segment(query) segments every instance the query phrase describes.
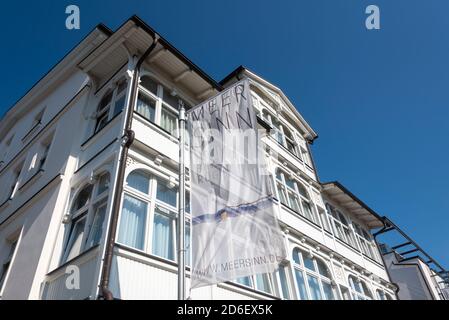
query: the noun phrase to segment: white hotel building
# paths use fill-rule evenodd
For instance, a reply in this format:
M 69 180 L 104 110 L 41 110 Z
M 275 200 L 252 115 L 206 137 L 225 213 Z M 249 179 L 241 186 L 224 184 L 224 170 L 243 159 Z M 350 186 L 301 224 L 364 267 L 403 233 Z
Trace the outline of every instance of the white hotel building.
M 179 98 L 192 107 L 239 79 L 249 78 L 261 128 L 268 129 L 264 138 L 267 159 L 276 191 L 276 210 L 290 255 L 277 273 L 255 276 L 191 291 L 191 299 L 397 299 L 396 285 L 392 283 L 372 234 L 374 230 L 385 227 L 383 219 L 337 182 L 322 183 L 318 180 L 310 146 L 317 135 L 280 89 L 241 66 L 219 83 L 215 81 L 135 15 L 114 32 L 100 24 L 67 55 L 8 111 L 0 124 L 0 299 L 177 299 L 176 231 L 179 145 L 176 131 Z M 79 267 L 80 283 L 79 289 L 67 284 L 74 266 Z

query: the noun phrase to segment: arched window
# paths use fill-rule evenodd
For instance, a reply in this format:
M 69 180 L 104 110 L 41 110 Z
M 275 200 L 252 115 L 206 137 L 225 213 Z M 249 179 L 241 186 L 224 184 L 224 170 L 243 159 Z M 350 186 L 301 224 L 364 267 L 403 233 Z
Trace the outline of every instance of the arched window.
M 299 156 L 299 154 L 292 132 L 285 126 L 281 124 L 277 117 L 273 115 L 265 109 L 263 109 L 262 112 L 263 119 L 270 124 L 272 128 L 271 132 L 271 136 L 281 145 L 287 149 L 296 156 Z
M 136 112 L 146 119 L 158 125 L 163 129 L 172 135 L 177 136 L 178 122 L 178 107 L 180 98 L 177 94 L 176 90 L 172 90 L 161 84 L 151 77 L 147 75 L 141 77 L 140 82 L 138 100 L 136 107 Z
M 176 220 L 178 204 L 178 188 L 170 181 L 156 177 L 141 169 L 137 169 L 128 174 L 124 194 L 123 206 L 120 219 L 118 238 L 118 242 L 122 244 L 157 256 L 172 261 L 176 261 Z M 187 192 L 186 203 L 187 210 L 186 237 L 186 248 L 190 250 L 190 224 L 189 195 Z M 190 251 L 188 251 L 186 259 L 188 265 L 190 262 Z
M 352 229 L 350 227 L 349 223 L 344 215 L 338 210 L 330 204 L 328 203 L 326 206 L 330 219 L 333 223 L 336 237 L 356 249 L 358 249 L 354 236 Z
M 107 205 L 107 201 L 109 190 L 109 183 L 110 177 L 109 173 L 102 173 L 96 180 L 95 184 L 84 185 L 77 194 L 72 203 L 69 215 L 71 222 L 67 229 L 67 239 L 62 258 L 63 263 L 72 259 L 90 248 L 99 244 L 103 234 L 103 226 L 105 218 Z
M 125 79 L 121 79 L 117 84 L 114 89 L 108 91 L 104 94 L 97 107 L 96 118 L 95 133 L 100 131 L 103 128 L 117 115 L 123 110 L 125 104 L 126 98 L 126 94 L 127 82 Z
M 277 186 L 279 197 L 280 202 L 306 218 L 314 223 L 319 225 L 319 220 L 315 211 L 311 200 L 307 191 L 303 185 L 295 180 L 280 169 L 276 169 L 276 178 Z
M 328 267 L 325 262 L 312 256 L 308 253 L 296 248 L 293 251 L 294 270 L 295 274 L 297 294 L 298 298 L 302 300 L 335 300 L 335 293 L 332 284 L 332 279 Z
M 364 281 L 355 277 L 351 275 L 350 275 L 348 279 L 349 279 L 349 284 L 351 289 L 351 293 L 354 300 L 371 300 L 373 299 L 372 294 L 367 285 Z
M 380 300 L 393 300 L 392 296 L 389 294 L 380 289 L 377 289 L 376 291 L 377 299 Z
M 363 254 L 374 260 L 375 260 L 379 261 L 380 257 L 379 258 L 376 254 L 377 249 L 375 244 L 368 232 L 359 225 L 353 222 L 353 224 L 356 234 L 356 236 L 358 240 Z

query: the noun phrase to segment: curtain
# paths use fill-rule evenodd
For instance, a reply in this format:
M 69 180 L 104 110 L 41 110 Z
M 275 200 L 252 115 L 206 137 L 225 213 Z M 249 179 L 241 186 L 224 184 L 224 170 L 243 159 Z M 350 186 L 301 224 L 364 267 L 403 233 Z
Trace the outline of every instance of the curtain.
M 161 114 L 161 127 L 168 131 L 171 135 L 175 136 L 176 134 L 176 126 L 177 116 L 175 115 L 164 107 L 162 107 Z
M 149 121 L 154 122 L 155 120 L 155 102 L 150 98 L 142 94 L 139 94 L 136 109 L 137 113 L 149 120 Z
M 152 248 L 153 254 L 170 260 L 174 260 L 173 240 L 172 219 L 161 213 L 156 210 L 154 217 Z
M 128 186 L 141 192 L 147 194 L 149 191 L 149 186 L 150 180 L 148 175 L 141 171 L 137 170 L 130 173 L 127 178 L 127 184 Z
M 145 224 L 146 220 L 147 210 L 147 203 L 141 201 L 132 197 L 125 195 L 121 217 L 120 224 L 120 228 L 119 232 L 118 241 L 123 244 L 140 250 L 144 249 Z

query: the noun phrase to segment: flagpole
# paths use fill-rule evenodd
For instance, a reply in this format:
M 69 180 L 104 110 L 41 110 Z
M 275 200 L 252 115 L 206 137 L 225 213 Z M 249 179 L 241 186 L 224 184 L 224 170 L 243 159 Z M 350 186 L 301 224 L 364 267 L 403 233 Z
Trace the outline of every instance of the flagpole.
M 183 101 L 179 99 L 179 171 L 179 203 L 178 226 L 178 296 L 178 300 L 185 300 L 185 252 L 186 254 L 185 245 L 185 134 L 186 120 L 185 109 Z

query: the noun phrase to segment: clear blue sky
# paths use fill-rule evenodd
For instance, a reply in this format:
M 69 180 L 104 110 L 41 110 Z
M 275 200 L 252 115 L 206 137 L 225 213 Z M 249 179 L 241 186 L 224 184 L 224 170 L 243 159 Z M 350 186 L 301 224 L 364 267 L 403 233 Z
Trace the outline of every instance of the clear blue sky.
M 6 110 L 97 24 L 103 22 L 113 30 L 133 14 L 137 14 L 218 81 L 241 63 L 281 88 L 320 136 L 313 147 L 321 181 L 338 180 L 378 212 L 392 218 L 439 261 L 449 268 L 449 172 L 447 168 L 449 161 L 449 2 L 445 0 L 374 0 L 232 1 L 148 1 L 138 0 L 116 1 L 12 1 L 2 2 L 0 33 L 2 41 L 0 56 L 3 78 L 0 94 L 0 115 Z M 65 7 L 70 4 L 78 4 L 81 11 L 81 31 L 65 30 Z M 365 7 L 375 3 L 381 8 L 381 31 L 365 30 Z

